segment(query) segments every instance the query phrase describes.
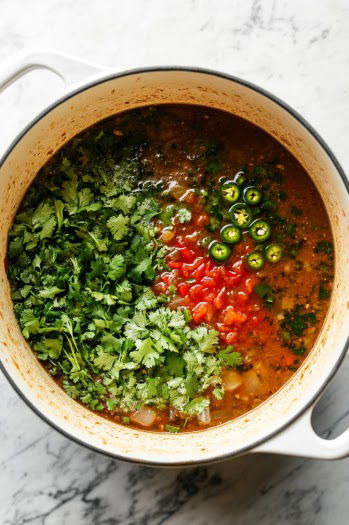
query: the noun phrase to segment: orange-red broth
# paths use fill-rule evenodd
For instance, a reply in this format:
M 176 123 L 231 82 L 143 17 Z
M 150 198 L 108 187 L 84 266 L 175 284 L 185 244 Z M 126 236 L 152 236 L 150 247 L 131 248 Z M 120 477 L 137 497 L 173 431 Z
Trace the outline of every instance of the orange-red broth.
M 327 255 L 315 253 L 318 241 L 332 239 L 328 218 L 318 192 L 307 174 L 295 158 L 265 132 L 240 119 L 217 111 L 187 106 L 163 106 L 158 109 L 157 125 L 148 124 L 147 131 L 151 146 L 144 159 L 145 166 L 153 172 L 153 177 L 163 180 L 173 200 L 185 204 L 191 210 L 193 219 L 189 224 L 175 224 L 174 228 L 169 229 L 156 220 L 158 237 L 171 248 L 166 260 L 170 270 L 159 275 L 152 286 L 155 293 L 167 293 L 176 285 L 177 291 L 170 303 L 171 308 L 186 308 L 191 312 L 193 324 L 206 323 L 217 330 L 223 347 L 231 344 L 244 356 L 244 366 L 238 369 L 225 369 L 222 375 L 225 394 L 220 402 L 208 391 L 211 400 L 210 421 L 206 423 L 195 418 L 186 421 L 184 432 L 216 425 L 237 417 L 256 407 L 279 389 L 296 371 L 313 345 L 323 322 L 328 306 L 328 299 L 319 299 L 319 283 L 325 278 L 327 288 L 331 289 L 332 279 L 331 261 Z M 243 235 L 243 240 L 234 247 L 233 255 L 224 263 L 214 263 L 200 243 L 208 234 L 207 229 L 209 218 L 203 198 L 198 195 L 197 182 L 192 186 L 193 177 L 200 184 L 206 177 L 207 158 L 202 154 L 206 147 L 201 137 L 224 144 L 219 155 L 222 168 L 214 178 L 218 181 L 223 177 L 231 178 L 244 166 L 251 172 L 256 166 L 272 161 L 283 177 L 282 190 L 288 197 L 278 199 L 277 213 L 297 224 L 292 239 L 293 246 L 300 242 L 296 257 L 285 256 L 277 265 L 266 264 L 260 272 L 251 272 L 246 265 L 246 254 L 255 248 L 255 243 L 247 233 Z M 297 355 L 284 345 L 280 325 L 284 311 L 291 310 L 298 303 L 316 312 L 316 323 L 307 329 L 303 341 L 307 351 L 304 355 Z M 183 419 L 170 410 L 156 411 L 155 422 L 148 428 L 152 430 L 164 430 L 167 425 L 183 424 Z M 260 282 L 268 282 L 276 292 L 274 306 L 267 310 L 263 301 L 254 291 L 254 286 Z M 293 208 L 301 211 L 301 217 L 294 217 Z M 219 232 L 209 233 L 212 238 L 219 239 Z M 116 120 L 116 128 L 121 128 L 122 118 Z M 168 206 L 168 197 L 161 204 Z M 324 277 L 321 265 L 327 268 Z

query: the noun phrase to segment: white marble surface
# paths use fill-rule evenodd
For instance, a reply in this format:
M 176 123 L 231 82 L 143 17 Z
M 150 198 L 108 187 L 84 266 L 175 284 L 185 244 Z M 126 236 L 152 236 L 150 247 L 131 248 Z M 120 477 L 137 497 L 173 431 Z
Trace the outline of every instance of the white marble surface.
M 201 65 L 228 72 L 257 83 L 281 97 L 305 116 L 330 144 L 345 169 L 349 173 L 349 2 L 345 0 L 180 0 L 97 1 L 75 0 L 0 0 L 0 63 L 25 48 L 54 49 L 118 69 L 157 64 Z M 207 468 L 168 471 L 142 468 L 111 460 L 86 450 L 64 438 L 41 421 L 18 397 L 0 374 L 0 525 L 158 525 L 162 524 L 179 525 L 190 522 L 196 525 L 226 524 L 249 525 L 257 522 L 261 525 L 299 524 L 304 525 L 343 525 L 348 523 L 349 460 L 332 463 L 273 456 L 248 456 Z M 62 92 L 62 83 L 49 73 L 34 72 L 0 96 L 0 143 L 2 151 L 26 121 Z M 347 359 L 319 405 L 315 418 L 316 427 L 324 435 L 338 435 L 349 423 L 349 359 Z

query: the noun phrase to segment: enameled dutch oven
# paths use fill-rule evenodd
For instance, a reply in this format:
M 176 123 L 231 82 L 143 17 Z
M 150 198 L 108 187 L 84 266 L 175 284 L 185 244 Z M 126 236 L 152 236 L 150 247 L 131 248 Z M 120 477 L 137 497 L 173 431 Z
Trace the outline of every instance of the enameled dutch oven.
M 339 458 L 349 454 L 349 430 L 334 440 L 323 440 L 315 434 L 311 425 L 311 414 L 317 399 L 340 365 L 348 346 L 349 316 L 349 218 L 349 202 L 348 183 L 341 168 L 328 147 L 313 129 L 292 109 L 272 95 L 249 83 L 229 75 L 199 68 L 162 67 L 113 73 L 66 56 L 45 53 L 27 56 L 0 74 L 0 91 L 30 69 L 44 67 L 54 71 L 66 81 L 67 93 L 34 119 L 18 136 L 2 158 L 0 165 L 0 251 L 1 255 L 0 320 L 0 353 L 2 370 L 17 392 L 38 415 L 63 434 L 85 446 L 113 457 L 150 465 L 166 466 L 189 465 L 217 461 L 248 452 L 271 452 L 330 459 Z M 163 103 L 181 103 L 198 104 L 226 111 L 244 118 L 268 132 L 298 159 L 314 181 L 324 201 L 331 223 L 335 244 L 335 280 L 333 294 L 327 317 L 313 349 L 301 367 L 279 391 L 251 412 L 223 425 L 198 432 L 179 434 L 145 432 L 117 425 L 91 412 L 68 397 L 46 373 L 22 336 L 13 313 L 9 284 L 4 266 L 8 231 L 23 196 L 38 171 L 52 154 L 76 134 L 100 120 L 122 111 L 146 105 Z

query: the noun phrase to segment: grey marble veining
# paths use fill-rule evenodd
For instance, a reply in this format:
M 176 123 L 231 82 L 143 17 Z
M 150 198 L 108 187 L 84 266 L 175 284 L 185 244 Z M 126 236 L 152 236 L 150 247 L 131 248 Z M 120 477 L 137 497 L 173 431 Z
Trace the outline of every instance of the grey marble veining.
M 219 69 L 257 83 L 281 97 L 305 116 L 330 144 L 345 169 L 349 171 L 349 30 L 349 2 L 345 0 L 222 0 L 218 1 L 134 0 L 130 2 L 72 0 L 0 0 L 0 62 L 24 48 L 55 49 L 118 69 L 157 64 L 191 64 Z M 188 469 L 162 470 L 145 468 L 118 462 L 89 451 L 71 442 L 43 423 L 18 397 L 4 378 L 0 375 L 0 525 L 155 525 L 210 524 L 261 525 L 346 525 L 349 521 L 349 459 L 332 463 L 266 455 L 242 457 L 219 465 Z M 30 118 L 62 92 L 62 84 L 48 72 L 34 72 L 0 96 L 0 142 L 2 150 Z M 314 424 L 320 434 L 333 438 L 349 426 L 349 361 L 348 357 L 315 411 Z

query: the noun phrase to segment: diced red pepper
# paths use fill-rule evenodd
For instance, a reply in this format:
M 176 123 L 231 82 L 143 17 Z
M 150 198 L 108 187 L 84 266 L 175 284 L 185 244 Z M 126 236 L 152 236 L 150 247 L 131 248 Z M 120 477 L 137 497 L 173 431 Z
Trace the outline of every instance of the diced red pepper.
M 219 292 L 213 302 L 214 306 L 218 309 L 220 310 L 221 309 L 225 306 L 226 300 L 226 294 L 225 287 L 223 287 Z
M 246 267 L 243 260 L 239 260 L 232 264 L 231 269 L 238 274 L 242 275 L 247 274 Z
M 205 317 L 208 311 L 208 306 L 209 306 L 207 302 L 199 302 L 194 308 L 192 312 L 192 317 L 194 322 L 197 323 L 203 320 Z
M 205 288 L 203 291 L 202 296 L 204 300 L 210 303 L 212 303 L 214 300 L 216 296 L 216 294 L 211 290 L 213 289 Z
M 229 270 L 226 274 L 225 281 L 228 287 L 229 286 L 231 288 L 236 288 L 239 284 L 241 281 L 241 276 L 237 273 L 233 271 Z
M 228 345 L 229 345 L 233 343 L 235 341 L 237 334 L 236 332 L 230 332 L 226 335 L 225 340 Z
M 226 326 L 225 324 L 221 323 L 216 323 L 216 327 L 219 332 L 227 333 L 228 332 L 232 329 L 231 328 Z
M 161 274 L 161 279 L 164 283 L 168 284 L 171 276 L 171 273 L 167 272 Z
M 243 291 L 240 291 L 236 294 L 235 299 L 235 303 L 238 305 L 243 305 L 247 302 L 249 297 L 247 293 Z
M 228 325 L 235 324 L 239 324 L 245 322 L 247 318 L 247 315 L 242 313 L 237 312 L 232 306 L 228 306 L 224 312 L 223 313 L 223 320 L 224 324 Z
M 195 257 L 195 253 L 193 251 L 186 247 L 185 247 L 180 250 L 180 252 L 181 258 L 186 262 L 192 263 L 193 262 Z
M 178 292 L 181 297 L 184 297 L 188 295 L 189 288 L 189 284 L 183 282 L 178 284 L 177 287 Z
M 206 272 L 206 276 L 207 275 L 212 278 L 216 280 L 216 281 L 220 279 L 221 275 L 221 271 L 219 266 L 213 266 L 210 270 Z
M 169 267 L 173 269 L 177 269 L 181 268 L 181 267 L 183 263 L 179 261 L 169 261 L 168 264 Z
M 205 320 L 207 323 L 211 323 L 213 316 L 213 309 L 211 304 L 208 304 L 207 307 L 207 311 L 205 316 Z
M 243 288 L 249 295 L 253 290 L 254 286 L 259 282 L 259 278 L 257 276 L 253 275 L 252 275 L 248 277 L 247 277 L 244 284 Z
M 192 274 L 192 276 L 196 281 L 200 281 L 202 278 L 205 272 L 205 263 L 202 263 L 201 265 L 196 268 Z
M 200 284 L 196 284 L 196 285 L 190 287 L 189 290 L 189 297 L 194 301 L 199 300 L 203 298 L 203 288 Z
M 208 276 L 211 274 L 209 273 L 213 266 L 213 261 L 210 259 L 209 259 L 206 265 L 206 269 L 205 274 Z
M 206 287 L 208 288 L 212 288 L 216 287 L 217 283 L 213 278 L 206 276 L 204 276 L 201 281 L 201 284 Z

